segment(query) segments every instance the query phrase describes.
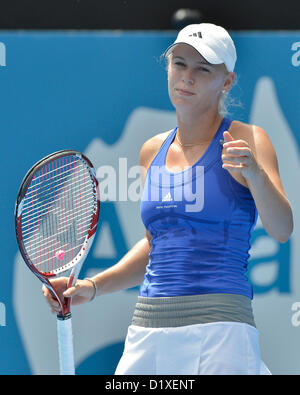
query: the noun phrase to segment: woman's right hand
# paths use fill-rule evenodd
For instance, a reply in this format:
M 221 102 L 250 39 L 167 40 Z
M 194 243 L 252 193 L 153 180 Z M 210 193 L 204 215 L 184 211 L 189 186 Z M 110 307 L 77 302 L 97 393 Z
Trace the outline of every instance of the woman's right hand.
M 50 281 L 61 301 L 65 298 L 72 298 L 72 305 L 77 305 L 89 302 L 93 297 L 95 293 L 95 289 L 91 281 L 87 280 L 77 280 L 75 285 L 67 290 L 68 277 L 61 277 Z M 56 298 L 52 294 L 48 288 L 44 284 L 42 287 L 42 291 L 49 306 L 50 306 L 51 312 L 56 313 L 60 313 L 60 305 Z

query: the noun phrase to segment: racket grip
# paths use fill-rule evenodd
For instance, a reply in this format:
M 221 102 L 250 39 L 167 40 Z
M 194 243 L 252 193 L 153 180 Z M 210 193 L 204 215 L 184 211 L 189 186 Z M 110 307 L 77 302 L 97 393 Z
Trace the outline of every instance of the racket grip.
M 71 317 L 71 313 L 63 316 L 57 315 L 57 326 L 58 344 L 60 367 L 60 375 L 75 375 L 74 353 L 73 346 L 72 321 Z

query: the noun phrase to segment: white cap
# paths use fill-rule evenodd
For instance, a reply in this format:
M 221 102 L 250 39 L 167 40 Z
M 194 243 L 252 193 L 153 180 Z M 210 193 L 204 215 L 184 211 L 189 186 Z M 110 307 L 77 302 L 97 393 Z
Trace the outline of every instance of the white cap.
M 237 57 L 234 43 L 229 34 L 223 27 L 208 23 L 202 23 L 200 24 L 192 24 L 187 26 L 180 31 L 174 43 L 168 47 L 163 56 L 168 56 L 177 44 L 189 44 L 195 49 L 211 64 L 220 64 L 224 63 L 228 71 L 233 72 Z

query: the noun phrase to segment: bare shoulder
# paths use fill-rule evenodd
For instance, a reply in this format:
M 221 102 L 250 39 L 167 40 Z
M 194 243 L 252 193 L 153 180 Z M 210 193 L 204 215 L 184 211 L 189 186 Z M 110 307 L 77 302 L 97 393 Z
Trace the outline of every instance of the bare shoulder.
M 285 194 L 284 188 L 280 176 L 279 169 L 279 165 L 276 152 L 271 140 L 267 132 L 262 128 L 260 126 L 247 124 L 237 121 L 233 121 L 229 130 L 233 138 L 238 140 L 241 139 L 247 142 L 256 159 L 259 164 L 265 171 L 268 175 L 275 186 L 280 190 L 282 194 Z
M 168 130 L 170 131 L 163 132 L 156 135 L 147 140 L 142 146 L 140 150 L 139 161 L 140 159 L 140 166 L 144 166 L 147 170 L 149 166 L 159 150 L 161 146 L 171 132 L 173 130 Z
M 251 149 L 253 150 L 254 154 L 259 156 L 262 154 L 262 150 L 265 151 L 270 151 L 271 154 L 275 154 L 275 151 L 271 141 L 266 131 L 262 128 L 256 125 L 250 124 L 245 123 L 240 121 L 232 121 L 230 126 L 229 131 L 233 138 L 237 140 L 242 140 L 246 141 Z

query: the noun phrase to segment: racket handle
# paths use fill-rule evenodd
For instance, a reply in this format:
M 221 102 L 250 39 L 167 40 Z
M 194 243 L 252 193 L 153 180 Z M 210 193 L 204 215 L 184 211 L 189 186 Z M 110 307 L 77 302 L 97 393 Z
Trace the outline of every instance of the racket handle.
M 71 313 L 63 316 L 59 315 L 57 317 L 57 323 L 58 345 L 59 352 L 60 370 L 60 375 L 75 375 L 74 353 L 73 349 L 73 345 L 72 324 Z

